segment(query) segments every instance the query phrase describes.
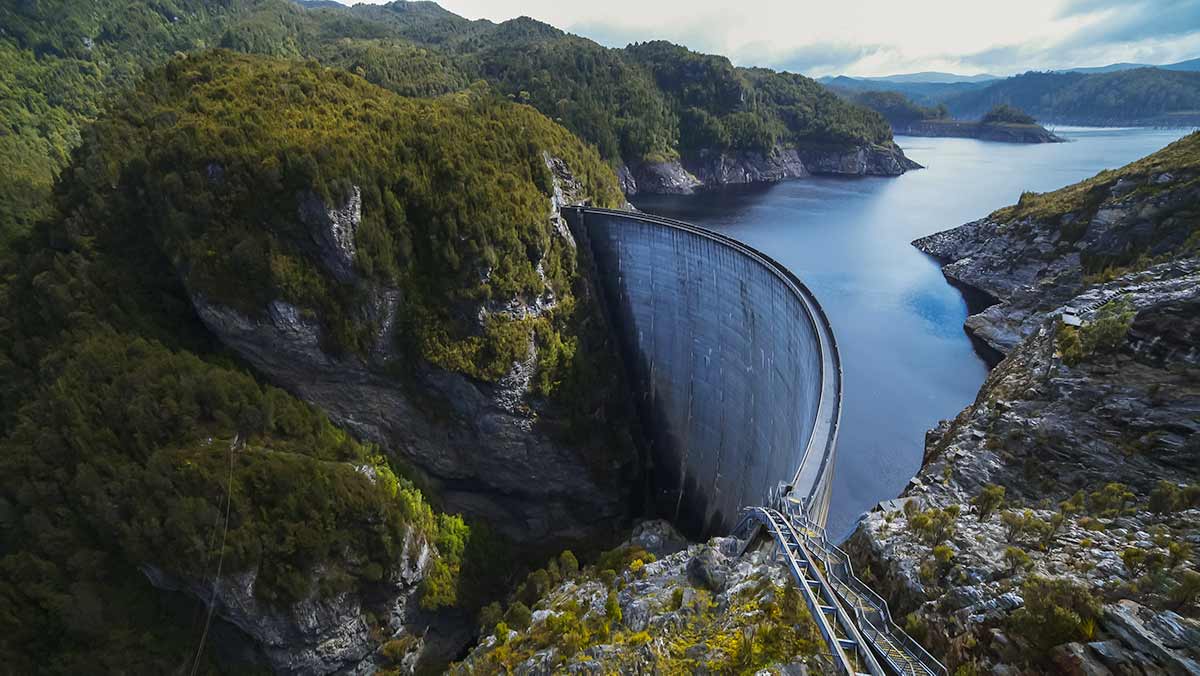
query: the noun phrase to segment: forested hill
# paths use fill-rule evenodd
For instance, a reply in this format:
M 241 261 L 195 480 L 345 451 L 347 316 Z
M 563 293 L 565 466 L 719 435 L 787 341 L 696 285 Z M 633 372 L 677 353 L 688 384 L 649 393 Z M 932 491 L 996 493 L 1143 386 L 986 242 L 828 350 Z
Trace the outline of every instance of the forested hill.
M 1187 126 L 1200 124 L 1200 72 L 1185 72 L 1147 67 L 1116 72 L 1088 74 L 1072 72 L 1066 73 L 1030 72 L 945 98 L 944 103 L 956 118 L 977 118 L 998 104 L 1008 104 L 1024 110 L 1042 122 L 1093 125 L 1172 125 Z
M 216 599 L 217 612 L 246 633 L 234 643 L 261 648 L 274 669 L 327 674 L 349 665 L 391 667 L 423 648 L 413 640 L 372 655 L 421 609 L 477 607 L 487 568 L 498 556 L 460 517 L 434 512 L 417 486 L 394 473 L 406 465 L 405 448 L 364 443 L 329 420 L 338 413 L 263 383 L 271 374 L 232 357 L 238 345 L 217 334 L 200 309 L 227 308 L 245 325 L 271 326 L 282 306 L 312 339 L 306 352 L 288 351 L 289 333 L 263 346 L 297 369 L 305 359 L 337 365 L 336 373 L 361 372 L 381 354 L 404 354 L 373 374 L 391 417 L 405 416 L 404 394 L 428 368 L 472 393 L 470 382 L 495 382 L 516 362 L 528 362 L 540 421 L 555 422 L 560 399 L 578 403 L 588 423 L 616 428 L 599 414 L 611 392 L 603 361 L 582 336 L 574 257 L 549 218 L 560 175 L 569 171 L 571 197 L 611 207 L 622 203 L 613 173 L 595 152 L 559 125 L 482 87 L 434 100 L 402 97 L 320 63 L 212 51 L 173 58 L 140 81 L 123 106 L 104 113 L 91 125 L 56 186 L 48 215 L 0 257 L 0 654 L 11 673 L 174 673 L 195 654 L 203 674 L 214 649 L 197 653 L 200 614 L 187 598 Z M 512 304 L 538 297 L 538 314 L 483 313 L 491 299 Z M 607 441 L 586 456 L 597 465 L 614 460 L 616 445 Z M 501 415 L 489 411 L 489 430 L 503 439 L 508 432 Z M 466 452 L 484 456 L 490 439 L 475 439 Z M 344 395 L 340 401 L 379 407 L 379 402 Z M 522 452 L 532 456 L 543 447 L 525 438 Z M 350 240 L 329 243 L 329 232 L 349 232 Z M 454 415 L 448 405 L 435 414 L 439 422 Z
M 434 96 L 463 89 L 473 80 L 484 79 L 506 96 L 530 104 L 598 147 L 603 157 L 615 164 L 670 159 L 702 151 L 768 150 L 777 145 L 818 144 L 838 148 L 891 144 L 887 122 L 873 112 L 841 100 L 806 77 L 760 69 L 736 68 L 724 57 L 698 54 L 664 42 L 613 50 L 524 17 L 499 24 L 464 19 L 428 1 L 349 6 L 282 0 L 157 0 L 74 2 L 70 0 L 39 0 L 0 4 L 0 163 L 8 169 L 0 181 L 0 243 L 11 233 L 25 231 L 44 209 L 48 188 L 78 142 L 80 127 L 97 116 L 111 95 L 129 90 L 140 74 L 173 54 L 215 47 L 288 58 L 309 58 L 350 71 L 406 96 Z

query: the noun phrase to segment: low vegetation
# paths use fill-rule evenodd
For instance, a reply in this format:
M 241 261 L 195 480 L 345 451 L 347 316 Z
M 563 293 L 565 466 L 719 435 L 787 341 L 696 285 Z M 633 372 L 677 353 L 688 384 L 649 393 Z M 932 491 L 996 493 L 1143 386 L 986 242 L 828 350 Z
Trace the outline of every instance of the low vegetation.
M 793 585 L 777 586 L 766 578 L 741 586 L 722 606 L 712 591 L 673 581 L 649 588 L 646 598 L 656 605 L 651 617 L 670 612 L 680 620 L 650 632 L 628 628 L 619 599 L 623 589 L 648 575 L 645 568 L 656 559 L 639 548 L 625 546 L 603 553 L 594 564 L 578 569 L 571 565 L 574 557 L 568 552 L 528 576 L 511 598 L 506 611 L 497 603 L 485 608 L 480 616 L 481 635 L 494 637 L 454 670 L 458 673 L 511 672 L 536 655 L 545 655 L 550 669 L 566 669 L 583 660 L 598 661 L 601 668 L 619 671 L 648 660 L 661 673 L 754 673 L 767 665 L 791 663 L 819 653 L 823 645 L 799 592 Z M 546 615 L 539 622 L 531 623 L 531 608 Z
M 1116 352 L 1125 342 L 1126 337 L 1136 315 L 1136 311 L 1126 299 L 1116 299 L 1102 306 L 1097 312 L 1095 318 L 1079 328 L 1060 323 L 1057 329 L 1056 346 L 1064 361 L 1071 366 L 1075 366 L 1091 358 Z
M 1101 202 L 1109 196 L 1109 190 L 1120 178 L 1129 181 L 1147 196 L 1164 188 L 1166 184 L 1155 184 L 1152 180 L 1166 173 L 1188 181 L 1194 181 L 1200 174 L 1200 132 L 1195 132 L 1170 144 L 1161 150 L 1115 170 L 1105 170 L 1093 177 L 1048 193 L 1023 192 L 1017 204 L 996 211 L 990 217 L 996 220 L 1013 221 L 1029 218 L 1046 220 L 1068 226 L 1063 220 L 1070 215 L 1072 223 L 1089 220 Z M 1142 251 L 1131 251 L 1130 260 L 1136 259 Z M 1178 188 L 1178 182 L 1170 187 Z

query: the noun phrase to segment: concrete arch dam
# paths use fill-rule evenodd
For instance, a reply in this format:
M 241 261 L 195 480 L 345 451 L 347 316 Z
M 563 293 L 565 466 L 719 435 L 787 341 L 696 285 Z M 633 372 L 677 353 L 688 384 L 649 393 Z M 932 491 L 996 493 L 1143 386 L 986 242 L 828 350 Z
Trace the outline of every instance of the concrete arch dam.
M 564 210 L 586 265 L 591 264 L 607 320 L 616 335 L 652 458 L 654 499 L 658 511 L 692 535 L 724 534 L 735 525 L 743 507 L 776 503 L 781 485 L 790 486 L 792 496 L 803 499 L 806 511 L 815 523 L 823 524 L 827 513 L 841 401 L 841 366 L 831 326 L 813 295 L 795 275 L 762 253 L 723 235 L 685 223 L 638 213 L 580 207 Z

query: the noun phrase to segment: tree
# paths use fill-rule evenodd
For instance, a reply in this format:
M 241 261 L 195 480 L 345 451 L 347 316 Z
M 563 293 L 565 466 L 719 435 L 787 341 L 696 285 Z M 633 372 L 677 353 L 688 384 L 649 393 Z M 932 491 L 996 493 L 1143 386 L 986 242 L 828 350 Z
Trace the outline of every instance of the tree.
M 610 589 L 607 596 L 605 606 L 605 615 L 606 619 L 605 623 L 606 633 L 610 632 L 612 627 L 618 625 L 622 622 L 623 618 L 622 610 L 619 602 L 616 590 Z
M 528 606 L 521 602 L 517 601 L 509 606 L 504 617 L 504 624 L 520 630 L 527 629 L 530 625 L 532 618 L 532 614 Z
M 1007 104 L 999 104 L 991 109 L 980 121 L 985 124 L 1014 124 L 1029 125 L 1036 124 L 1036 120 L 1031 116 L 1027 114 L 1023 111 Z
M 563 551 L 560 555 L 559 560 L 559 568 L 565 578 L 570 579 L 579 573 L 579 563 L 572 551 L 568 549 Z

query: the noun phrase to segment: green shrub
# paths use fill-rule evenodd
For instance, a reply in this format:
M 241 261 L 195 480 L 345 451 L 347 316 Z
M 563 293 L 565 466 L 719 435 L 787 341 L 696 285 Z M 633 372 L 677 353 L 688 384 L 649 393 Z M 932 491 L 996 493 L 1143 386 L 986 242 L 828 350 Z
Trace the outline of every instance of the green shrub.
M 532 618 L 532 614 L 528 606 L 518 600 L 509 606 L 504 616 L 504 623 L 509 626 L 518 630 L 524 630 L 529 628 Z
M 1053 536 L 1056 528 L 1051 524 L 1037 517 L 1032 510 L 1028 508 L 1022 511 L 1008 510 L 1001 514 L 1001 521 L 1006 530 L 1005 534 L 1007 542 L 1014 543 L 1019 541 L 1036 542 L 1042 542 Z M 1057 523 L 1061 526 L 1061 518 Z
M 1116 351 L 1122 346 L 1136 316 L 1136 311 L 1127 299 L 1117 298 L 1105 304 L 1097 311 L 1095 319 L 1078 328 L 1059 323 L 1057 331 L 1057 349 L 1067 364 L 1074 366 L 1096 355 L 1110 354 Z
M 978 517 L 980 521 L 986 521 L 990 515 L 1004 505 L 1005 487 L 993 484 L 987 484 L 983 489 L 980 494 L 973 498 L 971 502 L 977 509 Z
M 1053 647 L 1072 641 L 1087 641 L 1092 639 L 1101 608 L 1100 602 L 1086 587 L 1064 579 L 1030 576 L 1022 585 L 1022 596 L 1026 605 L 1013 613 L 1009 621 L 1010 628 L 1034 647 L 1034 659 L 1045 659 Z
M 914 511 L 908 518 L 909 525 L 928 545 L 937 545 L 946 541 L 953 537 L 956 531 L 956 519 L 959 513 L 957 505 L 952 505 L 945 508 L 933 508 L 918 512 Z
M 1169 595 L 1170 600 L 1174 603 L 1177 609 L 1181 609 L 1190 605 L 1195 604 L 1200 600 L 1200 572 L 1189 569 L 1182 572 L 1178 579 L 1176 586 L 1172 589 Z
M 503 645 L 507 643 L 511 630 L 507 624 L 502 620 L 495 625 L 494 635 L 496 636 L 496 641 L 497 645 Z
M 478 616 L 478 624 L 480 634 L 485 636 L 492 633 L 497 626 L 503 619 L 503 610 L 498 602 L 492 602 L 481 609 Z
M 1134 494 L 1123 483 L 1111 482 L 1104 486 L 1101 490 L 1093 492 L 1089 495 L 1088 504 L 1089 511 L 1100 516 L 1110 518 L 1124 515 L 1130 512 L 1133 506 Z
M 1200 485 L 1181 486 L 1165 480 L 1160 480 L 1151 493 L 1149 499 L 1149 509 L 1154 512 L 1162 514 L 1176 512 L 1195 507 L 1200 505 Z
M 1026 552 L 1019 547 L 1009 546 L 1004 551 L 1003 557 L 1009 568 L 1010 572 L 1014 574 L 1031 568 L 1033 564 L 1032 560 Z

